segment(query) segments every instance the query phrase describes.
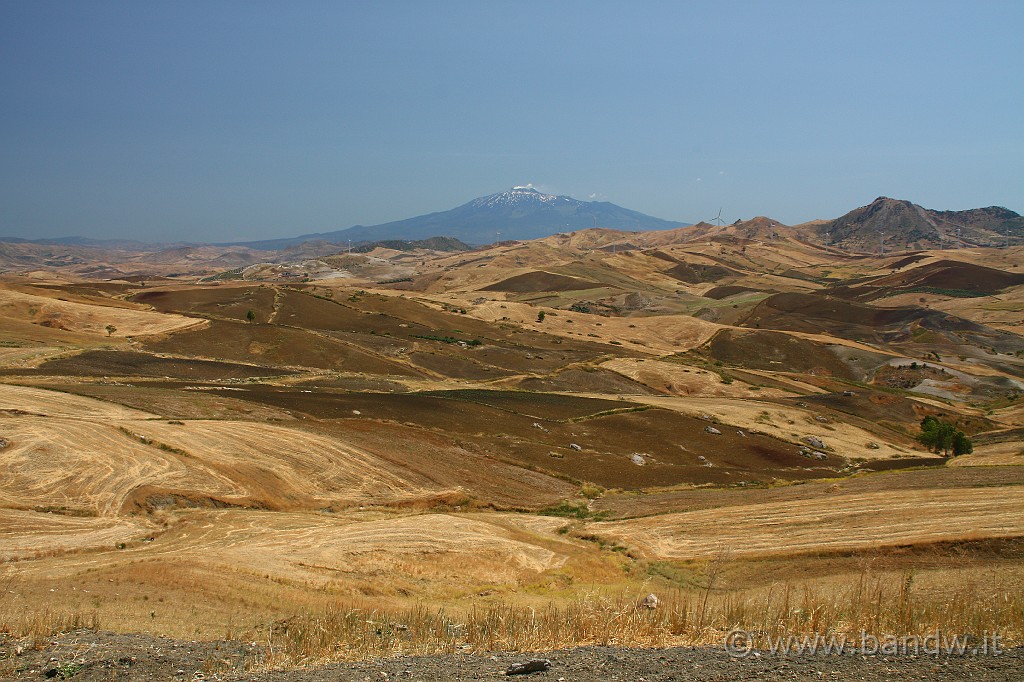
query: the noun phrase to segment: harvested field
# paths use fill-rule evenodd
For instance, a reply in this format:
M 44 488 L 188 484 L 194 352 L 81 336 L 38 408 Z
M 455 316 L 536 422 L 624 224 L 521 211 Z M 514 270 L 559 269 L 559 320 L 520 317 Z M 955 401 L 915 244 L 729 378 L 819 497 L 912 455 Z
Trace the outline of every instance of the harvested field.
M 293 418 L 285 411 L 230 397 L 236 393 L 231 386 L 211 386 L 205 391 L 195 384 L 163 381 L 134 382 L 72 383 L 39 383 L 38 387 L 73 395 L 94 398 L 107 403 L 123 405 L 129 408 L 144 410 L 168 419 L 235 419 L 259 421 L 281 421 Z M 125 418 L 141 418 L 137 412 L 135 417 Z
M 34 368 L 54 357 L 64 355 L 70 351 L 61 347 L 31 345 L 24 347 L 0 347 L 0 369 L 17 369 Z
M 982 445 L 976 445 L 972 454 L 955 457 L 949 461 L 948 466 L 955 467 L 990 467 L 1007 465 L 1012 466 L 1019 466 L 1024 465 L 1024 442 L 1017 441 L 1015 442 L 1005 442 Z
M 248 422 L 212 421 L 191 421 L 182 426 L 156 421 L 127 423 L 132 432 L 174 449 L 190 467 L 202 467 L 202 478 L 223 483 L 216 492 L 228 503 L 271 508 L 314 508 L 331 505 L 345 506 L 355 503 L 404 499 L 432 492 L 429 480 L 416 480 L 405 471 L 398 471 L 373 454 L 351 446 L 338 438 L 330 438 L 289 427 Z M 136 493 L 134 501 L 144 504 L 151 503 L 140 493 Z
M 708 510 L 731 507 L 739 508 L 771 503 L 782 503 L 800 500 L 815 500 L 825 508 L 836 494 L 853 495 L 884 493 L 897 497 L 907 490 L 927 491 L 932 490 L 986 489 L 1009 486 L 1024 486 L 1024 468 L 1013 466 L 997 466 L 973 468 L 950 468 L 965 456 L 952 461 L 938 460 L 939 466 L 878 473 L 863 473 L 840 480 L 808 481 L 786 486 L 752 486 L 721 488 L 692 487 L 674 490 L 649 490 L 640 495 L 610 493 L 593 502 L 593 507 L 617 517 L 642 517 L 677 512 Z M 877 460 L 881 462 L 901 460 Z
M 31 294 L 0 287 L 0 316 L 67 331 L 117 337 L 140 336 L 166 333 L 204 325 L 204 321 L 173 314 L 167 314 L 119 306 L 95 305 L 61 300 L 45 296 Z
M 163 357 L 145 353 L 125 351 L 89 351 L 78 355 L 49 361 L 32 370 L 32 374 L 55 376 L 117 376 L 179 378 L 198 380 L 217 380 L 288 375 L 296 373 L 288 369 L 206 360 Z
M 853 551 L 895 545 L 919 544 L 958 538 L 1013 537 L 1024 535 L 1024 486 L 1009 486 L 985 489 L 937 490 L 904 490 L 897 498 L 887 491 L 854 495 L 836 494 L 825 503 L 820 500 L 798 500 L 685 512 L 631 520 L 593 523 L 588 527 L 590 531 L 640 549 L 647 557 L 678 560 L 704 557 L 726 550 L 737 557 L 815 552 Z
M 602 283 L 563 275 L 540 271 L 535 271 L 517 275 L 482 288 L 481 291 L 497 291 L 515 293 L 525 293 L 581 290 L 602 287 Z
M 58 507 L 105 515 L 116 514 L 128 504 L 143 507 L 229 505 L 279 509 L 312 508 L 400 500 L 442 492 L 427 477 L 406 471 L 344 441 L 282 426 L 249 422 L 200 421 L 172 424 L 160 421 L 122 421 L 116 426 L 71 419 L 15 417 L 0 421 L 9 445 L 3 452 L 9 466 L 0 479 L 0 498 L 6 506 Z
M 138 443 L 115 427 L 76 419 L 29 417 L 16 417 L 0 420 L 5 436 L 12 444 L 4 450 L 5 469 L 0 476 L 0 504 L 10 507 L 58 508 L 88 515 L 115 516 L 137 487 L 149 484 L 179 485 L 183 487 L 202 488 L 212 494 L 232 492 L 222 481 L 203 481 L 203 475 L 193 476 L 185 463 L 174 454 Z
M 0 560 L 4 563 L 34 559 L 74 552 L 103 550 L 110 551 L 120 544 L 136 542 L 153 534 L 155 527 L 143 519 L 135 518 L 101 518 L 77 517 L 58 514 L 0 508 Z
M 117 404 L 57 391 L 9 384 L 0 384 L 0 411 L 8 413 L 42 415 L 61 417 L 96 419 L 139 419 L 153 416 L 146 412 L 127 408 Z
M 848 257 L 803 239 L 815 226 L 787 228 L 763 217 L 740 225 L 635 234 L 597 230 L 443 256 L 379 249 L 366 256 L 322 256 L 333 248 L 315 244 L 267 255 L 267 264 L 246 273 L 269 281 L 194 282 L 195 249 L 144 254 L 128 263 L 98 263 L 92 274 L 149 267 L 178 275 L 156 283 L 65 282 L 49 269 L 0 286 L 19 301 L 0 324 L 0 375 L 0 407 L 0 558 L 11 581 L 0 628 L 56 642 L 53 632 L 88 617 L 108 630 L 273 643 L 293 663 L 340 656 L 387 655 L 419 643 L 425 620 L 408 621 L 405 608 L 433 619 L 437 646 L 464 645 L 459 624 L 481 627 L 472 642 L 487 647 L 548 641 L 591 642 L 593 628 L 636 644 L 663 644 L 667 635 L 700 642 L 739 622 L 802 628 L 844 626 L 850 613 L 929 614 L 928 627 L 948 624 L 951 603 L 967 628 L 1024 627 L 1017 594 L 1024 588 L 1024 461 L 1016 431 L 1024 425 L 1019 284 L 1020 253 L 997 249 Z M 974 438 L 975 454 L 948 460 L 927 453 L 914 436 L 927 413 L 950 420 Z M 82 310 L 146 321 L 183 320 L 144 338 L 107 337 L 105 326 L 58 327 Z M 352 267 L 351 277 L 300 282 L 304 274 Z M 374 288 L 366 278 L 388 272 L 417 280 Z M 984 300 L 967 297 L 972 277 L 995 292 Z M 914 608 L 888 609 L 910 586 L 913 576 Z M 38 318 L 35 299 L 63 308 L 60 316 Z M 663 607 L 637 611 L 636 601 L 653 591 Z M 800 592 L 803 604 L 765 604 Z M 853 594 L 866 584 L 885 586 L 868 597 Z M 0 676 L 26 659 L 0 660 Z M 496 641 L 494 617 L 511 639 Z M 830 615 L 808 626 L 805 613 Z M 542 620 L 551 632 L 524 629 Z

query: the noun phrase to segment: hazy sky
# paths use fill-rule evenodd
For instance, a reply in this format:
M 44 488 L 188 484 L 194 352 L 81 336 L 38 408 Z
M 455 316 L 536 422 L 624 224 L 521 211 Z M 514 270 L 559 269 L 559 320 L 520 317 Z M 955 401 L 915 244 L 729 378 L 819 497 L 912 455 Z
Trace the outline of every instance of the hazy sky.
M 1001 205 L 1024 213 L 1024 2 L 831 2 L 622 2 L 356 1 L 302 2 L 3 0 L 0 4 L 0 236 L 45 237 L 68 235 L 156 240 L 229 240 L 286 236 L 382 222 L 440 210 L 522 183 L 582 199 L 599 198 L 666 219 L 697 221 L 721 213 L 727 222 L 764 213 L 786 223 L 835 217 L 885 194 L 942 210 Z

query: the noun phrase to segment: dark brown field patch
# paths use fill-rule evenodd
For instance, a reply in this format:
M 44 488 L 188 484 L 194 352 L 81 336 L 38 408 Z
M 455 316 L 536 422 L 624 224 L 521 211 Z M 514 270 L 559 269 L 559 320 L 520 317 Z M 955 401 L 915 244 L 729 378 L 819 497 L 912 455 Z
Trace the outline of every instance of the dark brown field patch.
M 1024 274 L 1009 272 L 981 265 L 952 260 L 941 260 L 908 270 L 886 276 L 871 282 L 871 286 L 885 288 L 914 288 L 921 287 L 930 289 L 969 292 L 985 295 L 996 293 L 1010 287 L 1024 284 Z
M 558 274 L 541 271 L 536 271 L 517 275 L 480 289 L 482 291 L 497 291 L 517 293 L 547 292 L 581 290 L 602 287 L 601 283 Z
M 177 378 L 201 381 L 292 375 L 294 371 L 278 368 L 209 360 L 158 357 L 147 353 L 97 350 L 66 358 L 49 361 L 32 370 L 19 370 L 19 374 L 38 374 L 52 376 L 124 376 Z
M 711 265 L 695 263 L 682 262 L 663 273 L 685 283 L 694 284 L 717 281 L 726 277 L 739 275 L 738 271 L 719 265 Z
M 480 404 L 539 419 L 545 419 L 557 421 L 576 419 L 603 412 L 633 407 L 619 401 L 545 393 L 467 389 L 424 392 L 419 395 L 431 396 Z
M 271 325 L 240 323 L 214 320 L 209 327 L 193 332 L 175 334 L 166 339 L 148 344 L 145 347 L 151 351 L 291 367 L 305 367 L 388 375 L 420 376 L 419 372 L 405 364 L 377 357 L 352 346 L 310 332 Z
M 268 322 L 273 310 L 275 290 L 270 286 L 253 285 L 248 287 L 223 286 L 161 291 L 144 291 L 132 297 L 134 301 L 147 304 L 162 312 L 190 313 L 243 320 L 247 320 L 248 311 L 253 311 L 256 322 Z
M 716 300 L 720 300 L 743 293 L 757 293 L 759 290 L 739 285 L 725 285 L 715 287 L 704 293 L 703 297 Z
M 613 395 L 650 395 L 659 393 L 643 384 L 608 370 L 597 368 L 578 369 L 570 368 L 553 375 L 545 377 L 534 377 L 518 380 L 515 385 L 523 390 L 539 392 L 551 391 L 602 393 Z
M 451 437 L 456 443 L 479 454 L 574 481 L 589 481 L 610 488 L 637 488 L 694 483 L 730 484 L 745 481 L 795 480 L 837 476 L 845 460 L 837 456 L 827 462 L 813 462 L 799 455 L 799 447 L 762 434 L 748 434 L 727 425 L 713 425 L 720 433 L 710 433 L 708 422 L 667 410 L 626 405 L 620 402 L 546 394 L 476 391 L 405 394 L 363 394 L 319 391 L 310 394 L 278 387 L 252 386 L 234 396 L 305 414 L 323 420 L 341 419 L 380 420 L 423 428 Z M 580 415 L 587 417 L 582 421 L 555 420 L 555 416 Z M 632 411 L 603 413 L 589 410 L 608 407 Z
M 741 331 L 727 329 L 716 333 L 706 346 L 707 352 L 715 359 L 721 362 L 750 369 L 795 372 L 854 379 L 856 374 L 826 345 L 784 333 L 762 330 L 745 333 Z

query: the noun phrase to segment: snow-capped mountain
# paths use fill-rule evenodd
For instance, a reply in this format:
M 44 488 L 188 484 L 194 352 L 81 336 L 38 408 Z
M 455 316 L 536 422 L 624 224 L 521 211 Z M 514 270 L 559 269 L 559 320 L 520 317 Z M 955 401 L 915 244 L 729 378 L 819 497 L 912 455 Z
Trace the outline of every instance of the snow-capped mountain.
M 340 243 L 393 239 L 414 240 L 438 236 L 453 237 L 469 244 L 485 244 L 497 241 L 534 239 L 564 232 L 596 227 L 630 230 L 658 230 L 678 228 L 687 224 L 660 219 L 607 202 L 584 202 L 569 197 L 546 194 L 528 186 L 516 186 L 507 191 L 478 198 L 452 209 L 374 226 L 358 226 L 333 232 L 305 235 L 292 238 L 247 243 L 251 248 L 278 249 L 305 241 L 318 240 Z

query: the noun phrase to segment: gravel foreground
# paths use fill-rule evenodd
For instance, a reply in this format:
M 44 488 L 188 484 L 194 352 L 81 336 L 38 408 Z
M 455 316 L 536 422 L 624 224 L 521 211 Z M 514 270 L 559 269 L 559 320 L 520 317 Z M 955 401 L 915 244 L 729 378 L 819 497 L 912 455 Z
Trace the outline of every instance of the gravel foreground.
M 250 680 L 260 682 L 310 682 L 408 680 L 484 680 L 505 678 L 509 666 L 536 658 L 550 660 L 550 670 L 508 677 L 514 679 L 542 681 L 606 680 L 683 681 L 780 680 L 1024 680 L 1024 648 L 1009 649 L 997 656 L 892 656 L 851 654 L 810 656 L 782 656 L 764 652 L 744 659 L 731 659 L 721 647 L 638 649 L 611 647 L 587 647 L 530 654 L 506 653 L 397 658 L 378 661 L 334 664 L 318 668 L 267 672 L 259 666 L 265 652 L 258 645 L 235 642 L 190 642 L 156 637 L 85 631 L 55 637 L 42 651 L 29 648 L 23 643 L 9 639 L 0 642 L 0 680 L 72 679 L 83 682 L 121 680 Z

